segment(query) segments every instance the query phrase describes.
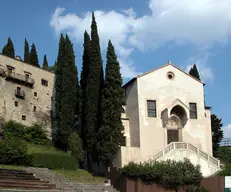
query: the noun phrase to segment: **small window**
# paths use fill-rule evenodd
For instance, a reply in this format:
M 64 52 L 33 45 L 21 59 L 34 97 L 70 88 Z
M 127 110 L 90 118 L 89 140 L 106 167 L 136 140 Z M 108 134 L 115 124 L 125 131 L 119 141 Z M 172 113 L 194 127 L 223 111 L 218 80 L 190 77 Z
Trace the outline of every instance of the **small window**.
M 190 113 L 190 119 L 197 119 L 197 104 L 195 103 L 189 103 Z
M 15 107 L 18 107 L 18 101 L 15 101 Z
M 37 97 L 37 92 L 34 92 L 34 96 Z
M 26 120 L 26 116 L 24 115 L 22 115 L 22 120 L 26 121 L 24 120 Z
M 36 110 L 36 106 L 34 106 L 33 109 L 34 113 Z
M 41 84 L 44 86 L 48 86 L 48 81 L 44 79 L 41 79 Z
M 156 101 L 154 100 L 147 100 L 147 111 L 148 117 L 154 117 L 155 119 L 156 115 Z
M 121 146 L 126 146 L 126 136 L 124 136 L 122 137 Z
M 29 74 L 25 74 L 26 79 L 29 79 L 30 75 Z
M 174 73 L 172 72 L 168 72 L 167 75 L 168 79 L 170 79 L 170 80 L 174 78 Z

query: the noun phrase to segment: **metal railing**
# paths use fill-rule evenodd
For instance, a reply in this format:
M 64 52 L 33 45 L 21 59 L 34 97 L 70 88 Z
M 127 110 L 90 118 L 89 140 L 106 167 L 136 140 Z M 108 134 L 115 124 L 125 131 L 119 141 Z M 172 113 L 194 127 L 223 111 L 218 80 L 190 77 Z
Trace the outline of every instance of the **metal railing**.
M 6 76 L 14 79 L 28 83 L 33 85 L 35 82 L 35 80 L 33 78 L 27 77 L 23 75 L 14 73 L 7 71 L 6 74 Z

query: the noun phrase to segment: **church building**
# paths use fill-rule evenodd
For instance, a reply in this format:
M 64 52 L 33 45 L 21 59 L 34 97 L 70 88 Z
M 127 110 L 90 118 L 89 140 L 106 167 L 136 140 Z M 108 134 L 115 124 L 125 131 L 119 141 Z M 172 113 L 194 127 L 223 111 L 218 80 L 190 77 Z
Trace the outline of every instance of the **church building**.
M 210 107 L 205 106 L 204 89 L 205 84 L 172 64 L 169 63 L 156 69 L 141 75 L 135 77 L 124 85 L 126 100 L 126 106 L 124 106 L 124 112 L 122 115 L 122 119 L 124 127 L 124 145 L 120 147 L 117 155 L 114 161 L 114 166 L 120 168 L 132 161 L 137 163 L 141 162 L 172 159 L 173 160 L 182 160 L 187 157 L 193 164 L 200 164 L 202 173 L 206 177 L 211 175 L 220 170 L 220 161 L 213 157 L 212 144 L 212 140 L 210 111 Z

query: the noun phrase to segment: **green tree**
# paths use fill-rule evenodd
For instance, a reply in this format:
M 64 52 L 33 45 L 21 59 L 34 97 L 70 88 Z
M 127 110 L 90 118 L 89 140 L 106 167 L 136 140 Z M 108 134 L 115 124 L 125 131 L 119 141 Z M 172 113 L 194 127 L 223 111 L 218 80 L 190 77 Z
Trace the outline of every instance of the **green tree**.
M 125 103 L 124 96 L 124 91 L 122 87 L 122 79 L 120 71 L 120 65 L 117 59 L 114 48 L 110 40 L 109 40 L 107 52 L 107 59 L 105 79 L 102 101 L 102 109 L 103 113 L 102 115 L 103 119 L 102 124 L 97 134 L 97 147 L 99 159 L 100 160 L 104 161 L 107 165 L 112 162 L 121 144 L 123 136 L 123 132 L 124 128 L 122 124 L 121 118 L 121 114 L 123 110 L 122 105 L 126 104 Z
M 57 62 L 56 60 L 53 66 L 49 66 L 49 70 L 52 72 L 55 72 L 56 64 L 57 66 Z
M 223 134 L 222 125 L 223 127 L 222 119 L 220 119 L 214 114 L 212 114 L 211 117 L 211 123 L 212 135 L 213 149 L 213 153 L 215 157 L 216 155 L 216 153 L 220 145 L 220 143 L 223 138 Z
M 99 38 L 97 28 L 97 24 L 95 20 L 94 13 L 92 13 L 91 35 L 91 39 L 90 62 L 89 73 L 88 75 L 86 91 L 86 107 L 85 105 L 86 113 L 86 124 L 85 129 L 86 143 L 88 159 L 89 161 L 89 155 L 90 155 L 93 161 L 96 162 L 98 161 L 96 151 L 95 149 L 96 145 L 95 135 L 100 125 L 101 110 L 100 104 L 101 106 L 101 98 L 103 83 L 103 76 L 102 63 L 100 47 Z
M 82 67 L 80 83 L 80 97 L 81 95 L 80 110 L 81 117 L 80 122 L 80 127 L 81 131 L 80 134 L 83 141 L 83 147 L 84 149 L 86 145 L 85 138 L 85 132 L 86 126 L 85 128 L 86 122 L 86 112 L 85 108 L 86 104 L 86 93 L 87 81 L 89 72 L 90 60 L 90 56 L 91 42 L 89 34 L 85 30 L 84 37 L 84 46 L 83 44 L 84 49 L 82 59 Z
M 30 56 L 30 64 L 35 66 L 40 67 L 38 59 L 38 57 L 36 49 L 34 42 L 31 47 Z
M 48 66 L 47 57 L 45 53 L 44 57 L 43 64 L 42 68 L 46 70 L 49 70 L 49 64 Z
M 61 89 L 62 91 L 61 98 L 60 119 L 60 123 L 61 145 L 61 149 L 66 150 L 67 150 L 68 144 L 68 139 L 72 132 L 73 126 L 74 124 L 77 111 L 77 103 L 79 98 L 77 98 L 78 88 L 78 78 L 77 69 L 75 63 L 75 57 L 72 43 L 71 42 L 67 35 L 66 34 L 65 45 L 65 54 L 64 65 L 62 71 L 62 82 Z
M 190 68 L 189 74 L 199 80 L 201 80 L 200 77 L 199 72 L 196 66 L 196 65 L 195 63 L 191 69 Z
M 68 140 L 68 147 L 71 152 L 71 155 L 74 156 L 79 163 L 83 160 L 83 151 L 81 137 L 80 139 L 79 135 L 75 132 L 71 134 Z
M 3 55 L 13 58 L 15 58 L 15 51 L 13 43 L 10 37 L 8 37 L 8 39 L 7 44 L 3 47 L 2 52 Z
M 29 63 L 30 61 L 30 53 L 28 41 L 27 41 L 25 37 L 24 50 L 24 62 Z
M 61 145 L 61 140 L 60 123 L 60 117 L 61 105 L 62 93 L 63 75 L 63 70 L 65 62 L 65 48 L 66 42 L 64 37 L 63 34 L 61 34 L 59 44 L 59 48 L 58 52 L 57 61 L 55 69 L 55 109 L 55 121 L 54 126 L 56 126 L 52 129 L 55 129 L 54 142 L 57 147 L 60 147 Z
M 220 146 L 216 152 L 216 156 L 220 159 L 221 162 L 227 165 L 227 164 L 231 164 L 231 149 L 227 146 Z

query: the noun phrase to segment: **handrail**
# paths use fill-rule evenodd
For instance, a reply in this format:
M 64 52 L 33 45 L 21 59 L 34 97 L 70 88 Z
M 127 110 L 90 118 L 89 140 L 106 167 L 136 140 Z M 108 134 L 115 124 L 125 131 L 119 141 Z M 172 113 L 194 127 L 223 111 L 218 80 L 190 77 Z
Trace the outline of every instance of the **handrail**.
M 218 167 L 220 167 L 220 160 L 217 159 L 209 155 L 205 152 L 199 149 L 195 146 L 189 143 L 185 142 L 173 142 L 169 144 L 166 147 L 159 151 L 153 156 L 146 161 L 144 162 L 151 162 L 155 161 L 159 159 L 170 152 L 170 151 L 182 149 L 183 150 L 189 150 L 193 152 L 202 158 L 206 160 L 212 164 Z

